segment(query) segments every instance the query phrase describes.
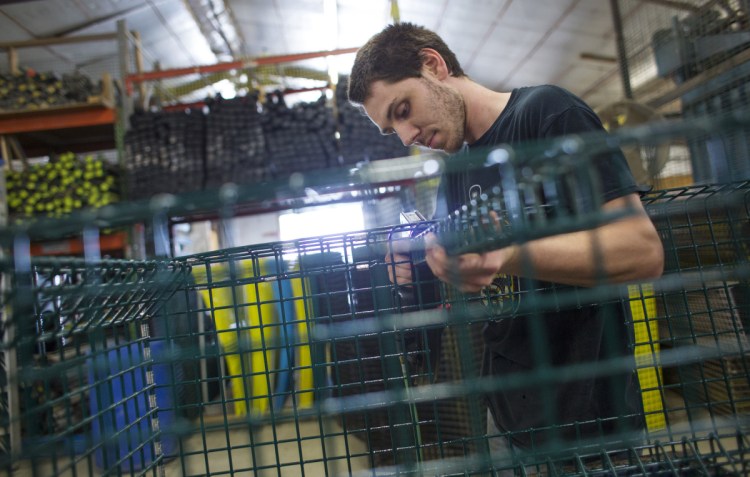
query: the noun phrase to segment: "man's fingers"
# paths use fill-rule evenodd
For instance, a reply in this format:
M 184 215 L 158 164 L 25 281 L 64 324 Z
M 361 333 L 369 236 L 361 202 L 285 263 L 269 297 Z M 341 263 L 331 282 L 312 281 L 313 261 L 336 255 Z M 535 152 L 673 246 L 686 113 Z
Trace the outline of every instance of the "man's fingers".
M 488 267 L 484 255 L 471 253 L 453 257 L 449 256 L 441 246 L 435 246 L 428 250 L 427 262 L 434 274 L 441 280 L 454 286 L 464 293 L 475 293 L 490 285 L 496 271 Z
M 495 234 L 499 234 L 502 232 L 503 226 L 499 216 L 493 209 L 489 213 L 491 224 L 491 229 Z
M 406 254 L 410 252 L 411 244 L 411 239 L 392 239 L 389 244 L 389 251 L 397 255 L 401 255 Z
M 502 229 L 502 225 L 500 221 L 499 215 L 493 210 L 492 209 L 489 213 L 489 214 L 492 220 L 493 225 L 495 226 L 496 230 L 500 231 Z
M 426 261 L 435 276 L 444 281 L 447 281 L 446 271 L 450 266 L 450 260 L 445 252 L 444 248 L 437 244 L 436 240 L 428 235 L 425 240 L 426 246 L 426 256 L 425 254 Z
M 424 237 L 424 242 L 426 251 L 427 250 L 429 250 L 435 247 L 439 247 L 441 248 L 437 239 L 436 235 L 433 233 L 427 233 Z
M 438 245 L 434 245 L 428 249 L 426 257 L 427 263 L 434 275 L 442 281 L 457 287 L 461 290 L 466 284 L 473 288 L 475 287 L 470 283 L 473 277 L 471 275 L 471 267 L 464 267 L 466 256 L 453 257 L 448 255 L 443 247 Z
M 389 279 L 393 283 L 400 284 L 404 284 L 412 282 L 411 267 L 408 256 L 394 253 L 388 253 L 385 258 Z

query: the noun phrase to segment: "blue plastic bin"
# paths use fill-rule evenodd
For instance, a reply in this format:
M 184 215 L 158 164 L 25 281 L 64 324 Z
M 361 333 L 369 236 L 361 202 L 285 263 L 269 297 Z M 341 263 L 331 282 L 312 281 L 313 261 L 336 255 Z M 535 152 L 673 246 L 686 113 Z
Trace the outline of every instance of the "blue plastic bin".
M 89 368 L 89 380 L 92 385 L 89 401 L 91 414 L 94 418 L 92 423 L 93 441 L 98 446 L 95 451 L 95 461 L 98 468 L 109 469 L 115 467 L 118 461 L 120 469 L 130 471 L 144 469 L 154 461 L 154 444 L 156 437 L 152 429 L 146 385 L 146 372 L 148 368 L 143 359 L 143 345 L 138 342 L 92 357 L 92 364 Z M 153 366 L 160 430 L 169 429 L 175 422 L 174 387 L 168 384 L 181 380 L 177 366 L 172 374 L 169 364 L 157 364 Z M 164 457 L 175 456 L 177 447 L 177 436 L 162 433 L 160 439 Z M 164 350 L 164 341 L 155 341 L 150 344 L 152 355 L 157 363 Z

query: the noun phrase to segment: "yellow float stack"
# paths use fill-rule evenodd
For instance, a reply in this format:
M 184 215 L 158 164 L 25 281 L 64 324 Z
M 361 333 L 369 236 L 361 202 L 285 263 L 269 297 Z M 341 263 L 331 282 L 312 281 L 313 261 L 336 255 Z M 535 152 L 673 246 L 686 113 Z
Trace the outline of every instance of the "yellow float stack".
M 297 339 L 297 344 L 295 348 L 295 367 L 298 371 L 297 387 L 295 391 L 297 407 L 304 409 L 312 407 L 314 398 L 312 359 L 309 338 L 309 323 L 312 316 L 312 304 L 310 300 L 310 284 L 308 278 L 300 277 L 291 280 L 292 289 L 295 299 L 294 303 L 295 307 Z
M 635 344 L 634 353 L 641 390 L 643 406 L 648 430 L 652 431 L 665 428 L 666 424 L 663 399 L 660 391 L 663 387 L 661 367 L 657 363 L 660 349 L 658 338 L 658 323 L 654 318 L 657 314 L 653 286 L 649 284 L 644 284 L 639 286 L 632 285 L 628 288 L 629 292 L 630 308 L 634 326 L 634 334 Z
M 250 343 L 250 359 L 251 367 L 249 372 L 252 394 L 251 407 L 254 413 L 268 413 L 272 386 L 271 371 L 274 367 L 275 342 L 280 320 L 277 319 L 273 295 L 272 283 L 262 280 L 267 273 L 265 261 L 257 259 L 241 261 L 242 281 L 245 301 L 243 308 L 246 314 L 249 327 L 248 332 Z

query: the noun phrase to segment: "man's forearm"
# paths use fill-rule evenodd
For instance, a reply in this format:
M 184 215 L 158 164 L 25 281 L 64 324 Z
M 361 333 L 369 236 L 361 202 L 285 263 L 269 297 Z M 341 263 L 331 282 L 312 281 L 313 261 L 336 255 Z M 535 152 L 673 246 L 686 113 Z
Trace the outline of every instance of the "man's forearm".
M 616 283 L 655 278 L 661 275 L 663 268 L 663 249 L 658 235 L 650 220 L 641 207 L 634 209 L 634 214 L 591 230 L 553 236 L 532 241 L 520 246 L 512 261 L 501 265 L 499 272 L 522 276 L 529 276 L 551 282 L 582 286 L 591 286 L 603 280 Z M 610 203 L 608 208 L 613 209 L 627 205 L 632 199 L 622 199 L 615 203 Z

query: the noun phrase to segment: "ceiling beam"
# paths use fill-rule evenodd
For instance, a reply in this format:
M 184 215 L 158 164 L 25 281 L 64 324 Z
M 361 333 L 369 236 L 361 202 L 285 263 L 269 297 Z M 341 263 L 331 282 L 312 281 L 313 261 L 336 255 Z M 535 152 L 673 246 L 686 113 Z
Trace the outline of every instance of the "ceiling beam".
M 555 21 L 539 39 L 534 45 L 529 52 L 526 53 L 515 66 L 511 67 L 506 75 L 493 89 L 496 91 L 501 91 L 505 90 L 506 86 L 514 75 L 539 51 L 549 38 L 569 15 L 573 12 L 580 2 L 580 0 L 573 0 Z
M 184 5 L 191 15 L 210 48 L 219 61 L 227 61 L 239 57 L 243 45 L 239 33 L 240 29 L 227 7 L 225 0 L 183 0 Z
M 203 74 L 234 69 L 254 68 L 259 66 L 293 62 L 309 59 L 345 54 L 356 53 L 359 47 L 350 48 L 304 53 L 259 57 L 248 59 L 203 66 L 198 66 L 154 71 L 137 74 L 132 74 L 127 77 L 127 82 L 132 83 L 176 77 L 192 74 Z
M 117 33 L 111 33 L 109 34 L 102 34 L 84 35 L 69 37 L 58 37 L 54 36 L 50 37 L 37 38 L 29 40 L 10 42 L 0 42 L 0 49 L 14 48 L 35 47 L 77 43 L 85 43 L 97 41 L 108 41 L 117 39 Z
M 587 52 L 583 52 L 578 55 L 581 60 L 587 60 L 613 64 L 618 62 L 617 58 L 609 55 L 604 55 L 595 53 Z
M 106 23 L 123 19 L 129 15 L 148 8 L 148 4 L 143 4 L 128 8 L 100 17 L 89 20 L 57 32 L 49 36 L 49 38 L 58 38 L 73 35 L 83 30 Z M 82 8 L 79 2 L 75 2 L 78 7 Z
M 643 3 L 650 3 L 655 5 L 662 6 L 679 10 L 694 12 L 700 11 L 701 7 L 691 4 L 687 2 L 675 0 L 643 0 Z

